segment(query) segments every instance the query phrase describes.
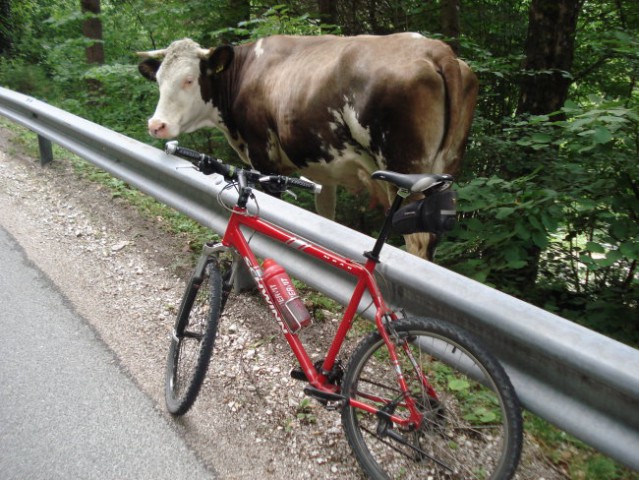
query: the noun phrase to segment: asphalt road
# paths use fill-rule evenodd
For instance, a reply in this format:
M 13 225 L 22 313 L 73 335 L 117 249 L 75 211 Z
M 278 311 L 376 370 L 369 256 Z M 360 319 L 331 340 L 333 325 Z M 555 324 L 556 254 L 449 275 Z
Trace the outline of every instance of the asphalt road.
M 206 470 L 179 435 L 119 366 L 118 361 L 83 318 L 77 314 L 69 303 L 43 273 L 28 260 L 20 247 L 4 229 L 0 227 L 0 403 L 0 476 L 1 480 L 46 479 L 186 479 L 193 480 L 213 478 L 213 473 Z

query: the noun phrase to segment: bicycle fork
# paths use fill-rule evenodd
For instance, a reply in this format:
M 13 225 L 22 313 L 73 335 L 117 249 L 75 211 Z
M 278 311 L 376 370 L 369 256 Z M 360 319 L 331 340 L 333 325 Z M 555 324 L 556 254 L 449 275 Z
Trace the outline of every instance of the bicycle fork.
M 383 314 L 378 313 L 376 320 L 379 332 L 388 350 L 391 364 L 397 376 L 397 379 L 402 396 L 406 406 L 410 413 L 409 418 L 401 422 L 402 424 L 413 425 L 418 428 L 424 416 L 419 411 L 411 395 L 397 355 L 396 345 L 401 346 L 409 358 L 409 360 L 422 382 L 425 382 L 425 378 L 411 352 L 406 340 L 402 340 L 392 326 L 392 320 L 389 314 Z M 396 402 L 391 402 L 391 405 Z
M 419 379 L 428 399 L 438 401 L 438 397 L 435 390 L 428 381 L 412 352 L 409 345 L 409 338 L 401 338 L 393 327 L 391 316 L 387 314 L 379 317 L 387 319 L 378 321 L 379 331 L 388 350 L 390 359 L 396 374 L 401 392 L 400 396 L 382 408 L 372 412 L 379 418 L 374 434 L 384 443 L 394 448 L 391 442 L 393 441 L 405 446 L 420 459 L 426 458 L 453 473 L 453 467 L 441 461 L 422 449 L 419 443 L 415 444 L 407 439 L 392 426 L 396 424 L 413 431 L 421 429 L 422 423 L 426 421 L 424 413 L 420 412 L 415 401 L 412 397 L 400 364 L 396 346 L 401 348 L 408 358 L 411 365 Z M 403 402 L 410 414 L 407 419 L 401 418 L 394 414 L 397 406 Z M 351 405 L 356 407 L 360 404 L 351 400 Z M 405 451 L 406 456 L 411 457 Z

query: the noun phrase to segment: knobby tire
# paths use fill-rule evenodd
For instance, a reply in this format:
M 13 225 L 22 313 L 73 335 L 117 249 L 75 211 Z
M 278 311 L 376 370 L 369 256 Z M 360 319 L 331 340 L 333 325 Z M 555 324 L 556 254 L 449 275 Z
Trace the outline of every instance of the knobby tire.
M 414 318 L 393 321 L 394 329 L 391 335 L 395 342 L 400 365 L 411 396 L 423 416 L 422 424 L 403 427 L 388 420 L 388 415 L 371 414 L 347 404 L 342 412 L 342 421 L 349 444 L 360 465 L 370 478 L 433 479 L 461 480 L 480 479 L 508 479 L 514 475 L 521 454 L 522 432 L 521 410 L 514 390 L 502 366 L 472 337 L 455 326 L 432 319 Z M 408 418 L 408 408 L 399 388 L 396 371 L 389 360 L 388 350 L 379 333 L 373 332 L 363 339 L 353 352 L 342 383 L 342 393 L 348 398 L 356 399 L 403 418 Z M 406 350 L 410 350 L 424 376 L 419 376 Z M 437 398 L 428 393 L 427 385 L 434 387 Z
M 185 415 L 193 405 L 203 384 L 212 353 L 220 316 L 220 308 L 222 296 L 222 276 L 214 261 L 210 261 L 205 269 L 200 283 L 193 276 L 187 285 L 177 317 L 172 335 L 167 361 L 165 384 L 165 402 L 169 412 L 176 416 Z

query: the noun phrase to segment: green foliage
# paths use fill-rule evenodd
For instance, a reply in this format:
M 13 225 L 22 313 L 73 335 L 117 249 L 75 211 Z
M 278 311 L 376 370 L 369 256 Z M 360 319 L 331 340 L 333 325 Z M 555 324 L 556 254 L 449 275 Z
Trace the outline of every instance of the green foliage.
M 323 33 L 339 33 L 339 27 L 334 27 L 327 31 L 326 27 L 322 26 L 318 18 L 314 18 L 311 14 L 307 13 L 301 15 L 297 15 L 286 5 L 277 5 L 268 9 L 260 16 L 253 19 L 240 22 L 237 26 L 230 27 L 226 27 L 212 33 L 213 38 L 218 37 L 228 33 L 238 36 L 253 39 L 253 40 L 267 36 L 279 34 L 294 35 L 319 35 Z
M 503 273 L 520 270 L 526 267 L 530 248 L 534 246 L 542 249 L 548 246 L 548 234 L 557 228 L 556 216 L 562 208 L 556 204 L 557 194 L 554 190 L 533 188 L 536 176 L 532 175 L 509 181 L 495 176 L 476 178 L 458 188 L 458 210 L 462 213 L 457 229 L 451 235 L 451 241 L 445 242 L 438 251 L 438 259 L 463 274 L 482 282 L 488 282 L 512 293 L 517 293 L 518 279 L 516 275 L 505 278 Z
M 521 77 L 533 72 L 521 72 L 530 1 L 484 0 L 464 3 L 461 12 L 461 53 L 479 76 L 482 88 L 459 186 L 460 223 L 438 250 L 438 261 L 462 273 L 633 344 L 639 344 L 637 262 L 639 255 L 639 170 L 639 100 L 636 87 L 639 72 L 638 7 L 610 0 L 584 3 L 580 16 L 573 71 L 565 73 L 573 80 L 570 99 L 559 113 L 536 117 L 515 117 Z M 348 1 L 338 3 L 335 29 L 320 24 L 316 1 L 293 1 L 244 2 L 236 0 L 194 0 L 189 2 L 142 0 L 101 0 L 106 65 L 86 65 L 82 19 L 78 0 L 11 1 L 12 55 L 0 57 L 0 84 L 42 98 L 65 109 L 140 140 L 161 146 L 146 133 L 146 121 L 157 101 L 157 86 L 138 76 L 136 51 L 164 47 L 175 39 L 188 36 L 206 46 L 252 39 L 276 33 L 312 35 L 329 32 L 387 32 L 407 29 L 438 34 L 441 1 L 426 3 L 414 0 L 364 4 Z M 337 220 L 372 235 L 379 226 L 382 212 L 369 206 L 366 198 L 339 190 Z M 182 136 L 179 141 L 230 160 L 237 159 L 220 132 L 205 130 Z M 313 197 L 301 195 L 299 203 L 313 210 Z M 115 195 L 128 196 L 125 186 L 113 184 Z
M 309 398 L 303 398 L 299 403 L 296 409 L 296 417 L 302 424 L 307 425 L 311 425 L 317 423 L 317 417 L 314 411 L 314 406 Z
M 546 306 L 572 318 L 579 319 L 600 331 L 635 342 L 639 341 L 637 317 L 639 298 L 637 264 L 639 257 L 639 166 L 636 161 L 639 150 L 639 113 L 617 100 L 606 100 L 591 95 L 586 106 L 569 102 L 563 110 L 568 119 L 554 123 L 558 132 L 552 142 L 558 144 L 563 159 L 555 165 L 554 180 L 562 194 L 563 215 L 561 236 L 552 243 L 546 264 L 547 276 L 564 280 L 561 296 L 565 299 L 567 289 L 577 304 L 568 309 L 559 304 Z
M 53 90 L 53 86 L 47 77 L 46 71 L 39 65 L 30 64 L 19 58 L 12 58 L 0 57 L 0 86 L 25 93 L 36 97 L 45 98 L 49 96 Z
M 526 411 L 524 415 L 525 430 L 533 437 L 542 450 L 547 459 L 553 463 L 556 469 L 563 473 L 567 478 L 589 480 L 637 480 L 637 474 L 620 466 L 610 459 L 594 451 L 582 442 L 553 426 L 544 420 Z
M 558 115 L 523 118 L 506 123 L 499 136 L 493 135 L 488 139 L 479 138 L 474 141 L 483 143 L 481 156 L 489 152 L 500 161 L 492 166 L 502 174 L 475 178 L 462 182 L 459 188 L 460 224 L 438 251 L 438 260 L 463 274 L 494 286 L 605 333 L 633 344 L 639 344 L 637 260 L 639 256 L 639 166 L 636 161 L 639 143 L 639 114 L 624 101 L 608 100 L 591 94 L 582 104 L 569 101 Z M 527 283 L 530 273 L 530 259 L 532 254 L 540 254 L 539 264 L 535 271 L 536 284 Z M 473 158 L 480 164 L 488 164 L 489 156 L 485 159 Z M 535 170 L 525 176 L 521 173 L 533 166 Z

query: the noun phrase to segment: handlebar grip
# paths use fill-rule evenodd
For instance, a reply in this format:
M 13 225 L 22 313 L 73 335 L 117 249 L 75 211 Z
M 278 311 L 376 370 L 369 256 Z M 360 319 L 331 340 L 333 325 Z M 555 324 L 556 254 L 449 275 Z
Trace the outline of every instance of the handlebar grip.
M 165 152 L 168 154 L 172 154 L 189 160 L 196 164 L 198 168 L 203 174 L 208 175 L 215 173 L 221 174 L 226 178 L 234 179 L 237 175 L 237 171 L 234 167 L 224 164 L 222 161 L 201 153 L 194 150 L 179 146 L 177 141 L 170 141 L 165 144 Z
M 310 190 L 315 194 L 320 194 L 322 187 L 322 185 L 313 182 L 303 178 L 297 179 L 299 178 L 289 178 L 288 184 L 294 186 Z
M 176 155 L 187 159 L 199 161 L 203 155 L 196 151 L 186 148 L 178 146 L 178 141 L 171 141 L 166 143 L 165 148 L 165 153 Z
M 225 164 L 220 160 L 211 157 L 203 154 L 198 166 L 199 170 L 205 175 L 209 175 L 213 173 L 217 173 L 223 175 L 227 179 L 232 180 L 237 179 L 238 169 L 233 166 Z

